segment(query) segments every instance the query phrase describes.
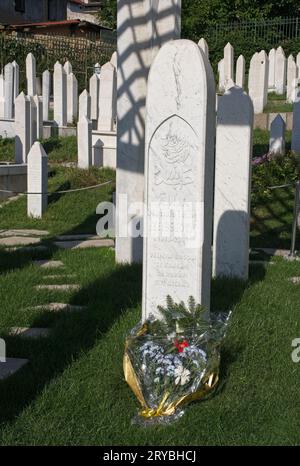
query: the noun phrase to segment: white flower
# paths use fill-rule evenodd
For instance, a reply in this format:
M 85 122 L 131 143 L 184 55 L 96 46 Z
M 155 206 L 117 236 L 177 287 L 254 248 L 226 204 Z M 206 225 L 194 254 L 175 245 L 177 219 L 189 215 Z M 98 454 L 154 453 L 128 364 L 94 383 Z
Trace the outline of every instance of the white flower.
M 159 383 L 160 380 L 159 377 L 158 377 L 154 379 L 154 383 Z
M 189 382 L 190 378 L 190 371 L 182 366 L 177 366 L 175 370 L 174 375 L 176 377 L 175 381 L 175 385 L 177 385 L 180 383 L 182 386 Z
M 146 365 L 144 364 L 142 364 L 141 368 L 144 373 L 146 370 Z

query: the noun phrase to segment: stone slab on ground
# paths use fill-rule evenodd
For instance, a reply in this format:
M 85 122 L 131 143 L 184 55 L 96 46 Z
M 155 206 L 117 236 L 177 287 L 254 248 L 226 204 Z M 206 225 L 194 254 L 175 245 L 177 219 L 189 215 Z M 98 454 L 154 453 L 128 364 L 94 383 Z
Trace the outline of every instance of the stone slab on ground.
M 72 279 L 76 278 L 76 274 L 63 274 L 59 275 L 58 274 L 54 275 L 46 275 L 42 277 L 43 280 L 50 279 L 48 280 L 67 279 Z
M 64 284 L 60 285 L 54 284 L 52 285 L 38 285 L 34 288 L 37 290 L 59 291 L 79 291 L 81 288 L 81 286 L 77 284 Z
M 44 230 L 24 229 L 11 229 L 7 230 L 0 230 L 0 237 L 6 237 L 18 236 L 16 237 L 22 236 L 20 237 L 26 236 L 24 237 L 31 236 L 39 236 L 37 237 L 45 236 L 49 235 L 49 232 Z
M 0 380 L 3 380 L 9 377 L 14 374 L 25 365 L 30 361 L 28 359 L 12 358 L 6 358 L 6 362 L 0 362 Z
M 94 248 L 109 247 L 113 247 L 114 245 L 114 240 L 108 239 L 99 239 L 97 240 L 73 241 L 64 241 L 54 242 L 54 245 L 62 249 L 77 249 Z
M 48 336 L 51 330 L 48 328 L 38 328 L 18 327 L 13 327 L 12 329 L 11 327 L 9 334 L 12 336 L 19 336 L 23 338 L 44 338 Z
M 48 303 L 50 304 L 41 305 L 33 307 L 34 310 L 41 310 L 53 312 L 67 311 L 71 312 L 78 311 L 86 310 L 88 306 L 73 305 L 66 303 Z
M 20 236 L 22 237 L 14 236 L 9 236 L 11 237 L 1 238 L 0 241 L 0 245 L 3 246 L 10 247 L 19 246 L 23 246 L 40 243 L 40 238 L 34 237 L 30 237 Z
M 287 280 L 291 282 L 294 284 L 300 284 L 300 277 L 292 277 Z
M 33 262 L 34 264 L 42 268 L 49 269 L 54 269 L 64 267 L 64 263 L 62 261 L 58 260 L 37 260 Z
M 11 203 L 16 201 L 20 199 L 20 197 L 24 196 L 24 194 L 18 194 L 20 195 L 10 197 L 6 200 L 5 201 L 0 203 L 0 208 L 2 208 Z

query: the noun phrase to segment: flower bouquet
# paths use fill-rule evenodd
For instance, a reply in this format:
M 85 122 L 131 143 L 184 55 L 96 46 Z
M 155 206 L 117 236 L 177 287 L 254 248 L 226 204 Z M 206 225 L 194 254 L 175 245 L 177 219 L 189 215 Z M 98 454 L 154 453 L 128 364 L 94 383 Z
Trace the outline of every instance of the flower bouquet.
M 151 317 L 133 329 L 127 339 L 124 358 L 124 372 L 126 380 L 143 407 L 137 418 L 140 424 L 167 423 L 180 417 L 183 413 L 182 406 L 194 400 L 201 399 L 213 389 L 218 381 L 221 342 L 224 337 L 229 315 L 219 314 L 208 318 L 203 307 L 195 302 L 193 297 L 189 298 L 188 307 L 182 302 L 177 304 L 168 295 L 166 308 L 158 306 L 162 319 Z

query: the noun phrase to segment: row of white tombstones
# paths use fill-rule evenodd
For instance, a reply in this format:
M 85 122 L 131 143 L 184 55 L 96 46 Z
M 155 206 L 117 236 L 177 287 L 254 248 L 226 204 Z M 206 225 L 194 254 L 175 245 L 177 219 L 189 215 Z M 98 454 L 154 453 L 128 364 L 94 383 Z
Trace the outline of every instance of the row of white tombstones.
M 190 295 L 209 309 L 211 274 L 237 277 L 243 279 L 248 279 L 250 196 L 253 122 L 254 116 L 252 99 L 239 87 L 234 85 L 219 97 L 216 116 L 216 98 L 214 77 L 209 61 L 194 41 L 176 40 L 163 45 L 152 63 L 148 81 L 145 149 L 145 183 L 144 188 L 145 210 L 143 277 L 143 312 L 156 314 L 156 304 L 163 303 L 168 293 L 177 300 L 187 300 Z M 39 217 L 47 205 L 47 157 L 40 143 L 36 142 L 31 148 L 28 158 L 28 215 Z M 192 212 L 188 229 L 178 229 L 179 223 L 186 212 Z M 173 203 L 176 210 L 166 209 L 158 216 L 154 207 L 164 208 L 165 201 Z M 168 229 L 157 224 L 158 217 L 160 222 L 170 220 Z M 213 241 L 213 259 L 211 263 L 212 237 Z
M 251 59 L 248 77 L 248 86 L 249 94 L 253 101 L 255 113 L 261 113 L 266 105 L 267 101 L 268 92 L 274 92 L 279 95 L 285 94 L 288 102 L 293 103 L 296 99 L 299 80 L 300 56 L 300 51 L 295 59 L 291 54 L 287 60 L 284 51 L 281 47 L 271 49 L 268 55 L 263 51 L 255 53 Z M 224 58 L 220 60 L 218 64 L 219 84 L 219 91 L 222 92 L 234 82 L 239 86 L 245 88 L 246 65 L 244 56 L 240 55 L 237 59 L 234 73 L 234 47 L 228 42 L 224 49 Z M 207 42 L 203 38 L 199 41 L 199 45 L 208 57 L 209 53 Z
M 89 89 L 91 100 L 90 112 L 89 117 L 93 120 L 99 121 L 97 125 L 99 130 L 113 131 L 114 127 L 116 108 L 116 53 L 114 53 L 110 61 L 101 67 L 98 63 L 93 67 L 95 71 L 90 79 L 89 84 Z M 72 66 L 68 60 L 63 66 L 57 61 L 54 67 L 53 80 L 54 120 L 58 126 L 65 126 L 69 123 L 73 123 L 78 118 L 78 85 L 76 77 L 72 71 Z M 13 119 L 15 116 L 15 101 L 19 93 L 19 65 L 15 62 L 9 63 L 5 66 L 2 74 L 0 74 L 0 118 Z M 33 54 L 29 53 L 26 58 L 27 96 L 33 97 L 39 94 L 38 91 L 36 69 L 36 60 Z M 48 70 L 44 70 L 42 77 L 42 95 L 43 111 L 42 113 L 43 121 L 48 121 L 49 117 L 50 96 L 51 86 L 51 74 Z
M 80 94 L 78 106 L 78 90 L 77 81 L 72 71 L 71 65 L 68 61 L 63 67 L 60 63 L 55 63 L 53 82 L 54 106 L 54 120 L 58 126 L 65 126 L 67 123 L 66 119 L 68 114 L 70 120 L 74 121 L 78 115 L 78 139 L 79 157 L 82 161 L 81 167 L 86 168 L 92 164 L 92 144 L 91 140 L 92 120 L 96 122 L 98 131 L 110 132 L 115 130 L 116 114 L 116 54 L 113 54 L 111 61 L 102 66 L 99 74 L 95 73 L 90 80 L 90 94 L 86 89 Z M 14 102 L 15 120 L 15 134 L 16 138 L 15 151 L 15 163 L 26 163 L 28 154 L 34 142 L 43 136 L 43 122 L 48 115 L 49 107 L 50 74 L 47 70 L 43 75 L 43 96 L 31 95 L 36 89 L 32 82 L 30 70 L 32 67 L 27 66 L 27 92 L 31 92 L 26 96 L 23 92 L 16 97 Z M 86 146 L 82 145 L 85 140 L 90 143 Z M 30 54 L 30 63 L 34 57 Z

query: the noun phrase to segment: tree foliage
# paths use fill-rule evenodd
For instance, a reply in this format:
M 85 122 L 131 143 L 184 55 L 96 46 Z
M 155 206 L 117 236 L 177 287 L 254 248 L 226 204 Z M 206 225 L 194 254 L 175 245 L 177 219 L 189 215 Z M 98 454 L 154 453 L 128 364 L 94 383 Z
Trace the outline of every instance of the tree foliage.
M 300 12 L 299 4 L 293 0 L 279 0 L 275 1 L 255 0 L 182 0 L 182 35 L 183 37 L 195 40 L 204 35 L 206 31 L 218 23 L 224 23 L 236 21 L 262 19 L 266 19 L 274 17 L 278 17 L 297 16 Z
M 199 37 L 210 27 L 217 23 L 224 23 L 239 20 L 264 19 L 274 17 L 297 16 L 300 12 L 299 2 L 292 0 L 200 0 L 182 0 L 182 15 L 183 37 L 194 39 Z M 116 28 L 117 20 L 117 0 L 103 0 L 98 16 L 101 23 L 114 29 Z

